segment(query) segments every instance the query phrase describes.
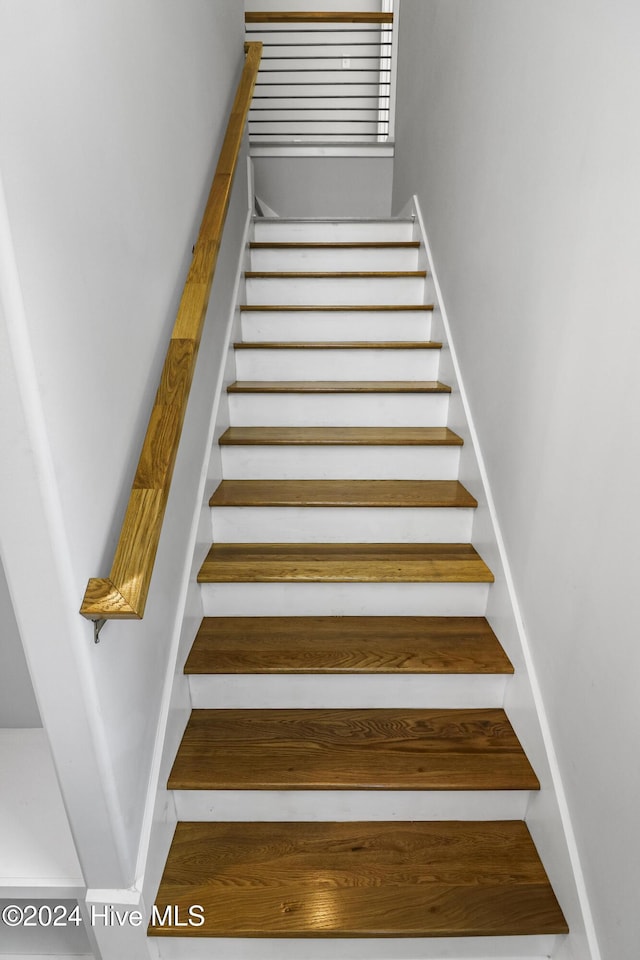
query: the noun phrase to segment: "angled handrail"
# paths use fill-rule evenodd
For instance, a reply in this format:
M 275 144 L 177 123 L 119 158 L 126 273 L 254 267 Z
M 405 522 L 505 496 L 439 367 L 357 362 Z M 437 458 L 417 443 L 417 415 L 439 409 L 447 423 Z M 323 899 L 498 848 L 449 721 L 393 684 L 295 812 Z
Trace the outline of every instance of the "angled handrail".
M 92 578 L 88 582 L 80 612 L 84 617 L 96 621 L 111 619 L 142 619 L 145 608 L 188 399 L 241 143 L 261 58 L 262 43 L 253 42 L 245 44 L 246 57 L 192 258 L 139 459 L 109 578 Z

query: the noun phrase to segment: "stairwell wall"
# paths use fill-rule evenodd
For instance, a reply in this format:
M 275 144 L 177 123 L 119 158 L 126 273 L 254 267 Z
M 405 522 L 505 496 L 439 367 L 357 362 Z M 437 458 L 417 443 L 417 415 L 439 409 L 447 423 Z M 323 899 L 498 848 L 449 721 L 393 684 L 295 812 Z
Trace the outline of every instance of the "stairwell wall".
M 193 458 L 204 457 L 209 411 L 192 401 L 187 414 L 186 437 L 179 457 L 145 621 L 107 624 L 98 647 L 93 644 L 92 627 L 77 614 L 88 577 L 107 574 L 133 473 L 243 60 L 243 7 L 232 0 L 119 0 L 99 5 L 67 0 L 54 4 L 38 0 L 18 4 L 0 1 L 0 159 L 16 273 L 23 309 L 21 336 L 30 353 L 30 395 L 41 421 L 40 450 L 33 453 L 33 483 L 15 476 L 14 519 L 29 516 L 29 504 L 20 502 L 20 491 L 45 484 L 57 516 L 52 545 L 64 583 L 65 624 L 45 620 L 50 647 L 61 630 L 78 657 L 78 674 L 85 678 L 85 708 L 92 721 L 93 750 L 101 756 L 102 788 L 113 832 L 96 837 L 95 850 L 79 852 L 89 887 L 129 886 L 134 880 L 170 653 L 179 625 L 177 612 L 189 557 L 189 539 L 200 468 Z M 4 558 L 21 628 L 33 621 L 46 584 L 28 584 L 30 558 L 14 549 Z M 71 796 L 76 786 L 59 761 L 59 774 L 77 842 L 79 817 L 100 834 L 97 809 Z M 43 696 L 32 670 L 45 727 L 55 736 L 54 715 L 72 709 L 64 684 Z M 213 322 L 230 307 L 234 276 L 221 278 L 214 287 Z M 121 868 L 101 877 L 100 843 L 112 845 L 115 836 Z M 237 242 L 244 226 L 246 202 L 230 232 Z M 37 655 L 33 628 L 25 643 Z M 40 671 L 39 684 L 54 683 Z M 73 742 L 57 753 L 73 754 Z
M 274 157 L 254 157 L 254 162 L 256 196 L 268 204 L 280 217 L 340 218 L 378 217 L 383 218 L 390 216 L 393 167 L 393 157 L 338 157 L 324 156 L 310 157 L 289 155 Z
M 631 503 L 640 483 L 640 456 L 637 439 L 640 386 L 635 367 L 640 347 L 640 291 L 636 280 L 640 230 L 640 130 L 640 65 L 635 44 L 640 33 L 640 8 L 631 0 L 544 0 L 536 4 L 498 0 L 472 5 L 459 0 L 402 0 L 393 205 L 399 209 L 414 192 L 419 196 L 504 541 L 558 765 L 602 956 L 632 960 L 640 933 L 634 900 L 640 881 L 640 846 L 634 800 L 640 785 L 636 738 L 640 717 L 636 687 L 640 653 L 635 637 L 635 574 L 638 568 L 637 524 Z
M 2 639 L 0 646 L 0 728 L 22 728 L 41 727 L 41 722 L 19 632 L 3 565 L 0 558 L 0 635 Z

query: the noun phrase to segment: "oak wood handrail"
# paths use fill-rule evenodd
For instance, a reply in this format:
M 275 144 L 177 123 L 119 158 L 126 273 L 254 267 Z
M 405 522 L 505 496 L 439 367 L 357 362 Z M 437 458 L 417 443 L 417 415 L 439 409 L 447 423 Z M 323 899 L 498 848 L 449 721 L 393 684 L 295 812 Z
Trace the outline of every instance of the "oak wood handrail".
M 245 12 L 245 23 L 359 23 L 378 24 L 393 23 L 393 13 L 328 11 L 312 12 L 308 11 L 292 12 L 285 11 L 279 12 Z
M 89 579 L 80 612 L 87 619 L 142 619 L 145 608 L 188 399 L 241 143 L 262 54 L 262 43 L 253 42 L 245 44 L 246 57 L 193 254 L 141 452 L 109 577 Z

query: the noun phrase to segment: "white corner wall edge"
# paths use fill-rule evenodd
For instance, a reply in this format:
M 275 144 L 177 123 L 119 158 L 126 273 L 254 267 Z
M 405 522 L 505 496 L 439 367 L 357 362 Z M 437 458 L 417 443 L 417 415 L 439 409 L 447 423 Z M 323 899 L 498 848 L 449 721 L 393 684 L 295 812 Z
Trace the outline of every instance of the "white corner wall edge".
M 0 326 L 3 402 L 2 443 L 11 453 L 12 470 L 3 470 L 0 480 L 0 526 L 4 566 L 43 721 L 46 728 L 74 839 L 85 871 L 104 871 L 123 880 L 128 860 L 124 827 L 106 745 L 92 705 L 96 699 L 90 664 L 85 622 L 79 619 L 68 544 L 28 330 L 3 183 L 0 174 Z M 52 710 L 63 678 L 67 692 L 64 711 Z M 64 732 L 71 724 L 78 733 L 73 751 L 69 750 Z M 38 603 L 34 603 L 34 583 L 38 590 Z
M 188 601 L 189 590 L 197 572 L 192 563 L 183 570 L 178 603 L 172 629 L 171 650 L 166 672 L 149 782 L 136 868 L 136 882 L 130 891 L 89 891 L 88 901 L 103 902 L 138 903 L 142 894 L 155 896 L 155 889 L 151 890 L 155 877 L 149 875 L 149 860 L 153 837 L 157 825 L 167 817 L 175 823 L 175 814 L 167 809 L 159 815 L 159 809 L 166 804 L 167 791 L 160 782 L 163 766 L 166 761 L 165 750 L 172 698 L 184 619 Z M 195 555 L 210 459 L 224 379 L 225 369 L 239 301 L 239 292 L 244 270 L 243 252 L 247 245 L 252 222 L 252 211 L 250 206 L 245 215 L 240 252 L 231 298 L 231 306 L 219 355 L 220 361 L 214 384 L 211 411 L 208 424 L 204 458 L 199 466 L 198 494 L 194 505 L 186 552 L 190 558 Z M 233 190 L 243 187 L 237 182 Z M 156 870 L 161 866 L 153 862 Z
M 504 573 L 507 591 L 519 639 L 548 762 L 559 816 L 570 860 L 584 930 L 575 930 L 575 918 L 572 918 L 570 935 L 559 942 L 555 955 L 556 960 L 602 960 L 567 800 L 542 694 L 517 597 L 506 550 L 473 417 L 470 409 L 446 309 L 436 271 L 425 223 L 418 196 L 414 195 L 407 209 L 413 209 L 422 235 L 430 272 L 462 403 L 496 541 L 497 548 Z M 580 950 L 574 953 L 572 941 L 582 941 Z M 589 951 L 588 958 L 585 954 L 585 949 Z

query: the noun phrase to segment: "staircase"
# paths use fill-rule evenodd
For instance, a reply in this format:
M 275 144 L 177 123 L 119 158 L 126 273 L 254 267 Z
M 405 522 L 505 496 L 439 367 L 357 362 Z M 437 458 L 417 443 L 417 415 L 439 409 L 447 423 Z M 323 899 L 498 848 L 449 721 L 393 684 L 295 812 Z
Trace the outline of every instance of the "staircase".
M 347 222 L 257 220 L 242 312 L 242 340 L 235 344 L 237 380 L 228 387 L 230 426 L 219 438 L 224 478 L 210 500 L 214 541 L 199 573 L 205 615 L 186 664 L 194 707 L 169 779 L 180 817 L 156 900 L 160 914 L 171 904 L 183 922 L 193 904 L 203 907 L 202 925 L 167 924 L 151 928 L 161 957 L 539 957 L 552 955 L 556 936 L 568 930 L 524 821 L 529 795 L 540 786 L 501 704 L 512 667 L 484 614 L 493 575 L 471 542 L 476 498 L 457 479 L 462 439 L 446 426 L 451 388 L 438 380 L 441 343 L 431 340 L 432 309 L 423 252 L 412 220 Z

